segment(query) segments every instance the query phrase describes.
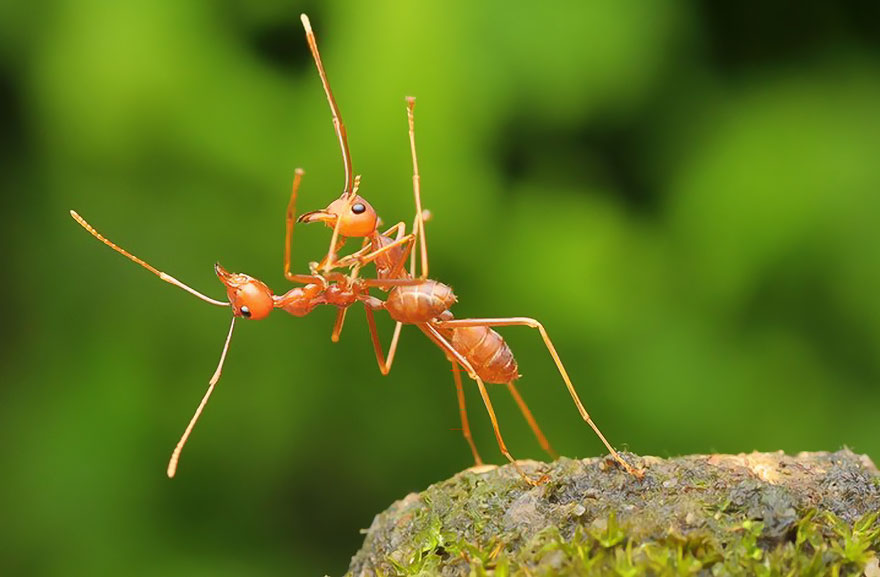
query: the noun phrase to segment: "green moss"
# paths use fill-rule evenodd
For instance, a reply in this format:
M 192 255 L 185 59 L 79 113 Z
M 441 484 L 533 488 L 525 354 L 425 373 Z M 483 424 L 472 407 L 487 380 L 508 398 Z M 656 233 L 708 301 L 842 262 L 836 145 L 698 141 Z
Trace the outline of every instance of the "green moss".
M 614 514 L 608 518 L 604 528 L 596 530 L 578 530 L 569 538 L 563 537 L 555 527 L 543 530 L 512 552 L 502 538 L 476 544 L 443 533 L 440 523 L 435 520 L 428 530 L 414 538 L 414 554 L 406 560 L 388 559 L 387 571 L 377 571 L 377 577 L 432 575 L 439 574 L 446 568 L 456 566 L 456 574 L 489 577 L 555 575 L 617 575 L 628 577 L 647 575 L 686 576 L 708 571 L 713 575 L 860 575 L 870 559 L 880 553 L 880 524 L 876 523 L 877 513 L 866 515 L 850 526 L 832 513 L 817 514 L 815 510 L 805 513 L 798 524 L 794 539 L 766 551 L 760 544 L 765 524 L 748 520 L 730 530 L 730 538 L 726 542 L 704 534 L 682 537 L 671 535 L 663 539 L 639 541 L 627 537 L 626 529 L 616 523 Z

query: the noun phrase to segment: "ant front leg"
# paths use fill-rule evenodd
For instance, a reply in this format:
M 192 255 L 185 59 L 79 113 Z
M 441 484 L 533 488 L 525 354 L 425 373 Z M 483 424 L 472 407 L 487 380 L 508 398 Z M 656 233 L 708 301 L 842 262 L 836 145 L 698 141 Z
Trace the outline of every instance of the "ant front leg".
M 414 255 L 414 249 L 417 242 L 417 229 L 414 228 L 412 235 L 415 239 L 413 243 L 408 246 L 392 259 L 389 268 L 389 272 L 385 274 L 385 278 L 399 278 L 405 269 L 405 264 L 406 260 L 409 255 Z M 396 231 L 395 241 L 398 242 L 405 238 L 405 222 L 400 222 L 386 231 L 381 235 L 386 237 L 390 235 L 392 231 Z
M 360 267 L 364 264 L 361 260 L 374 252 L 370 237 L 364 237 L 361 248 L 357 251 L 334 261 L 333 268 L 352 268 L 356 266 Z M 401 240 L 405 234 L 405 223 L 399 222 L 381 234 L 381 236 L 386 237 L 392 233 L 395 233 L 395 241 Z
M 613 458 L 629 473 L 638 478 L 642 478 L 644 473 L 635 469 L 623 459 L 608 441 L 591 418 L 580 399 L 558 354 L 543 325 L 535 319 L 524 317 L 511 317 L 509 318 L 459 319 L 445 321 L 436 321 L 432 323 L 434 330 L 474 327 L 527 326 L 538 330 L 548 351 L 553 359 L 574 402 L 582 418 L 594 431 L 606 447 Z
M 336 218 L 327 254 L 320 266 L 320 270 L 325 273 L 332 271 L 336 266 L 336 257 L 337 251 L 345 244 L 345 237 L 341 235 L 341 226 L 343 222 L 343 218 Z M 360 182 L 360 175 L 354 176 L 353 187 L 350 193 L 343 193 L 344 204 L 343 213 L 347 213 L 351 208 L 355 201 Z
M 324 278 L 317 274 L 305 275 L 291 273 L 290 267 L 293 231 L 296 220 L 296 203 L 298 192 L 304 172 L 301 168 L 296 168 L 291 190 L 291 194 L 287 208 L 286 215 L 284 256 L 284 275 L 286 279 L 292 282 L 308 284 L 313 283 L 319 283 L 325 286 L 327 284 Z
M 348 267 L 356 267 L 360 268 L 382 257 L 391 258 L 390 263 L 382 262 L 383 271 L 387 269 L 387 273 L 382 271 L 381 276 L 385 278 L 398 278 L 405 268 L 406 261 L 412 250 L 416 238 L 414 234 L 402 234 L 405 230 L 405 224 L 401 222 L 388 230 L 388 233 L 397 229 L 397 238 L 386 245 L 376 248 L 372 242 L 369 246 L 335 261 L 333 266 L 341 268 Z M 391 251 L 400 251 L 397 255 Z M 382 238 L 386 238 L 383 233 Z
M 361 266 L 368 264 L 398 248 L 402 248 L 402 252 L 392 261 L 392 265 L 388 274 L 388 278 L 396 278 L 403 269 L 411 251 L 416 238 L 414 234 L 408 234 L 400 238 L 359 258 L 358 261 Z

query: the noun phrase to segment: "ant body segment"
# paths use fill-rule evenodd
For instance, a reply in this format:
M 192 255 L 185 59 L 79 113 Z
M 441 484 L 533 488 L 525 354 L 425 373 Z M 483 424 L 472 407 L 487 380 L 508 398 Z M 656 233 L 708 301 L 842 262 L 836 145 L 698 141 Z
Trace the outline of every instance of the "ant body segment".
M 543 325 L 535 319 L 521 317 L 456 319 L 449 309 L 458 301 L 451 288 L 428 277 L 428 259 L 424 225 L 430 214 L 421 207 L 420 181 L 414 134 L 414 98 L 407 98 L 407 112 L 413 168 L 413 185 L 416 213 L 411 233 L 406 234 L 406 223 L 401 222 L 380 233 L 380 220 L 370 203 L 358 194 L 359 178 L 353 174 L 346 132 L 326 75 L 308 17 L 301 16 L 306 35 L 326 95 L 343 158 L 344 182 L 342 195 L 323 209 L 307 212 L 296 218 L 296 200 L 304 171 L 296 169 L 286 215 L 284 277 L 301 285 L 277 296 L 264 282 L 245 274 L 227 272 L 218 262 L 214 271 L 226 290 L 227 301 L 216 300 L 201 293 L 138 258 L 100 234 L 74 210 L 70 211 L 73 218 L 98 240 L 166 281 L 215 306 L 231 307 L 232 319 L 219 361 L 206 392 L 172 454 L 166 471 L 169 477 L 175 476 L 181 452 L 219 380 L 237 318 L 260 320 L 277 308 L 295 316 L 305 316 L 320 305 L 331 305 L 339 309 L 331 337 L 335 343 L 339 338 L 348 308 L 359 302 L 363 304 L 378 366 L 383 376 L 390 372 L 403 324 L 414 325 L 441 349 L 452 365 L 463 431 L 477 465 L 483 463 L 469 431 L 460 368 L 476 383 L 501 451 L 531 485 L 544 481 L 527 477 L 505 446 L 485 383 L 505 383 L 544 451 L 556 456 L 513 382 L 520 376 L 512 351 L 493 327 L 525 326 L 537 329 L 584 421 L 594 430 L 617 463 L 636 478 L 644 475 L 626 462 L 609 443 L 587 413 Z M 293 274 L 290 269 L 292 235 L 295 222 L 322 222 L 333 229 L 328 251 L 322 261 L 310 263 L 310 274 Z M 373 312 L 384 309 L 396 323 L 387 355 L 383 352 Z M 361 249 L 338 259 L 337 250 L 350 238 L 363 238 Z M 361 278 L 360 271 L 371 262 L 375 268 L 375 278 Z M 370 294 L 372 287 L 387 293 L 384 301 Z

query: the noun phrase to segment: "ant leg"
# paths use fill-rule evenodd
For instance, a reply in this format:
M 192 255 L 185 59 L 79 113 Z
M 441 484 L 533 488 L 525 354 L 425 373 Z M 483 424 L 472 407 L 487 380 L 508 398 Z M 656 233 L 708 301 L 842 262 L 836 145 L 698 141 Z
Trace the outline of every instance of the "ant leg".
M 371 338 L 380 372 L 385 376 L 389 373 L 394 360 L 395 355 L 401 329 L 403 323 L 399 322 L 396 323 L 389 350 L 387 357 L 383 354 L 381 344 L 379 338 L 372 307 L 368 302 L 364 302 L 364 306 Z
M 558 459 L 558 454 L 551 446 L 536 421 L 526 403 L 519 393 L 513 382 L 507 382 L 507 387 L 533 432 L 543 450 L 554 460 Z
M 284 250 L 284 275 L 286 279 L 292 282 L 303 283 L 309 283 L 320 282 L 317 276 L 311 275 L 292 274 L 290 270 L 291 251 L 293 230 L 296 219 L 296 201 L 300 184 L 304 171 L 300 168 L 296 168 L 289 201 L 287 208 L 286 215 L 285 243 Z
M 407 97 L 407 112 L 409 131 L 409 136 L 413 169 L 413 187 L 416 209 L 416 222 L 413 233 L 418 234 L 418 239 L 421 261 L 421 273 L 419 277 L 421 280 L 427 279 L 429 271 L 427 249 L 424 226 L 423 221 L 424 217 L 421 203 L 420 184 L 420 178 L 417 158 L 415 140 L 414 117 L 415 97 Z
M 403 323 L 397 321 L 388 354 L 387 363 L 383 354 L 377 331 L 374 315 L 371 306 L 365 302 L 365 311 L 372 341 L 378 365 L 381 373 L 385 376 L 390 372 L 397 346 L 401 327 Z M 470 447 L 477 467 L 484 464 L 478 452 L 472 437 L 466 410 L 465 399 L 458 364 L 450 357 L 457 394 L 463 435 Z
M 310 272 L 314 275 L 327 277 L 330 272 L 339 267 L 336 257 L 337 251 L 345 245 L 346 239 L 345 237 L 338 238 L 334 235 L 331 241 L 331 249 L 320 262 L 310 262 Z
M 343 268 L 353 266 L 356 262 L 361 266 L 373 261 L 380 256 L 384 255 L 389 251 L 403 245 L 411 244 L 414 240 L 414 234 L 405 235 L 405 223 L 400 222 L 381 234 L 384 236 L 396 231 L 396 239 L 387 245 L 378 249 L 373 250 L 372 244 L 366 245 L 357 251 L 334 261 L 333 268 Z M 404 262 L 409 253 L 409 247 L 407 247 L 401 260 Z M 395 267 L 400 266 L 395 262 Z
M 405 233 L 405 222 L 399 222 L 382 233 L 381 232 L 382 236 L 388 236 L 393 233 L 395 234 L 395 240 L 399 240 Z
M 432 325 L 425 323 L 420 323 L 416 325 L 436 344 L 446 353 L 447 357 L 451 356 L 467 371 L 469 375 L 477 384 L 481 396 L 490 418 L 497 443 L 502 453 L 520 474 L 528 484 L 535 486 L 540 485 L 546 478 L 533 480 L 524 472 L 508 450 L 501 434 L 496 415 L 485 385 L 467 359 L 449 343 L 443 335 Z
M 333 268 L 347 268 L 362 267 L 365 263 L 361 259 L 367 255 L 370 255 L 373 248 L 368 238 L 364 238 L 361 248 L 355 252 L 347 255 L 333 262 Z M 404 236 L 405 230 L 405 223 L 400 222 L 380 234 L 386 237 L 394 232 L 396 241 L 400 241 Z M 395 271 L 398 273 L 391 275 L 396 278 L 399 274 L 399 269 L 403 267 L 396 266 Z M 324 273 L 325 278 L 330 278 L 331 273 Z M 323 266 L 326 260 L 319 265 L 315 267 Z
M 455 383 L 460 415 L 463 436 L 466 440 L 472 452 L 475 462 L 475 466 L 480 466 L 484 464 L 479 454 L 471 434 L 467 413 L 464 394 L 460 372 L 460 368 L 453 358 L 450 358 Z
M 121 254 L 130 260 L 143 267 L 160 278 L 161 280 L 178 287 L 206 302 L 218 306 L 230 306 L 229 302 L 218 301 L 207 296 L 184 284 L 173 277 L 159 270 L 120 247 L 102 235 L 86 221 L 74 210 L 69 211 L 74 220 L 93 236 L 100 241 L 115 251 Z
M 368 287 L 374 287 L 381 288 L 386 287 L 409 286 L 414 286 L 424 284 L 425 281 L 420 279 L 406 278 L 391 278 L 387 279 L 365 279 L 361 280 L 361 286 Z
M 414 234 L 408 234 L 370 253 L 360 256 L 356 259 L 359 265 L 366 265 L 392 250 L 402 246 L 405 248 L 402 256 L 394 266 L 393 268 L 398 270 L 402 269 L 411 250 L 415 239 Z M 349 257 L 345 257 L 334 264 L 344 263 L 339 266 L 350 266 Z
M 335 343 L 339 341 L 341 330 L 342 330 L 346 314 L 347 308 L 340 308 L 337 313 L 337 317 L 335 322 L 331 336 L 331 341 Z
M 414 249 L 417 242 L 416 236 L 414 243 L 401 252 L 396 261 L 392 261 L 390 272 L 385 276 L 388 278 L 400 278 L 405 270 L 407 256 L 412 254 L 413 260 L 415 254 Z M 404 238 L 405 234 L 405 223 L 401 222 L 397 225 L 399 228 L 395 240 L 398 241 Z M 413 236 L 417 235 L 416 225 L 414 221 Z M 415 276 L 414 271 L 414 260 L 413 265 L 411 276 Z
M 424 227 L 424 223 L 430 218 L 430 211 L 423 211 L 420 216 L 416 216 L 413 223 L 413 234 L 418 235 L 420 229 Z M 410 276 L 416 278 L 416 250 L 410 250 Z M 428 276 L 425 275 L 419 279 L 423 280 Z
M 415 277 L 415 259 L 414 244 L 417 239 L 415 229 L 418 223 L 414 223 L 414 232 L 405 236 L 405 223 L 400 222 L 381 234 L 385 236 L 396 230 L 396 238 L 392 243 L 371 253 L 365 247 L 355 253 L 350 254 L 336 262 L 336 266 L 362 267 L 390 250 L 403 244 L 407 246 L 392 264 L 389 272 L 385 278 L 375 279 L 366 279 L 364 286 L 386 287 L 397 286 L 410 286 L 421 284 L 424 280 L 415 278 L 400 278 L 405 268 L 406 259 L 410 256 L 410 276 Z M 357 260 L 357 265 L 352 263 Z
M 216 384 L 219 380 L 226 357 L 235 324 L 235 318 L 233 315 L 228 334 L 221 355 L 218 365 L 209 382 L 208 388 L 189 423 L 174 450 L 167 466 L 167 476 L 172 479 L 175 475 L 181 453 L 192 431 L 211 395 Z
M 340 268 L 352 268 L 356 266 L 359 266 L 357 262 L 360 257 L 369 253 L 371 249 L 368 239 L 363 240 L 362 247 L 355 252 L 333 262 L 333 269 Z M 330 272 L 325 272 L 323 276 L 329 279 L 334 273 Z
M 334 227 L 327 253 L 319 266 L 322 272 L 326 273 L 336 268 L 336 260 L 337 250 L 344 245 L 346 238 L 340 235 L 342 219 L 337 218 Z M 342 197 L 345 201 L 343 212 L 350 210 L 355 200 L 360 181 L 360 175 L 354 177 L 354 184 L 351 193 L 344 192 Z
M 446 321 L 437 321 L 432 323 L 435 328 L 451 328 L 474 327 L 527 326 L 538 330 L 580 414 L 583 419 L 594 431 L 606 447 L 613 458 L 628 472 L 640 479 L 644 474 L 636 470 L 623 459 L 611 445 L 595 424 L 581 402 L 554 346 L 542 324 L 535 319 L 524 317 L 511 317 L 509 318 L 460 319 Z
M 383 253 L 402 244 L 407 245 L 403 251 L 396 257 L 392 257 L 388 272 L 383 274 L 383 278 L 395 279 L 400 278 L 405 270 L 406 261 L 411 255 L 411 272 L 410 276 L 415 277 L 415 255 L 414 248 L 418 241 L 418 218 L 413 225 L 413 231 L 410 235 L 405 235 L 405 223 L 401 222 L 385 231 L 381 236 L 388 236 L 391 232 L 396 230 L 396 238 L 392 244 L 377 250 L 377 251 L 366 256 L 362 255 L 357 255 L 361 260 L 361 264 L 365 264 L 372 261 Z M 408 241 L 409 237 L 412 237 L 412 242 Z

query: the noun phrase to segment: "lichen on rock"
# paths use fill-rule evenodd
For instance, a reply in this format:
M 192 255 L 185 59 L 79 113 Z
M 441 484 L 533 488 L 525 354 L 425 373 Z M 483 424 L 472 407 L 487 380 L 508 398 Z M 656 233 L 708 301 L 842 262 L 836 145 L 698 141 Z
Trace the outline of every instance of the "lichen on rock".
M 662 459 L 628 454 L 626 458 L 645 469 L 644 479 L 634 478 L 605 459 L 560 459 L 552 463 L 519 462 L 528 474 L 550 478 L 536 488 L 527 484 L 511 465 L 467 470 L 397 502 L 374 519 L 362 548 L 351 561 L 349 577 L 385 577 L 403 575 L 482 576 L 595 575 L 774 575 L 875 574 L 880 548 L 880 474 L 869 459 L 846 450 L 833 453 L 706 455 Z

